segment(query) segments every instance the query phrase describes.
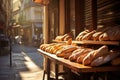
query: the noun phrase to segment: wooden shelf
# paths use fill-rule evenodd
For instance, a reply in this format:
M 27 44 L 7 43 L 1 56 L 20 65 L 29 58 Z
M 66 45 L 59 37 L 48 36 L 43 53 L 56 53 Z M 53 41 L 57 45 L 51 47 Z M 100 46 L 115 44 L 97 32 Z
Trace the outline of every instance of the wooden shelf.
M 61 64 L 71 69 L 72 70 L 73 70 L 80 73 L 81 72 L 101 72 L 114 71 L 120 71 L 120 66 L 111 66 L 113 65 L 109 66 L 111 65 L 101 66 L 97 67 L 85 66 L 82 64 L 81 64 L 74 62 L 70 61 L 70 60 L 59 57 L 58 57 L 54 54 L 49 53 L 44 51 L 40 49 L 37 49 L 39 53 L 40 54 L 41 54 L 46 57 L 52 60 L 53 61 L 58 64 Z
M 120 43 L 117 41 L 73 41 L 73 43 L 80 44 L 95 44 L 108 45 L 115 45 L 119 46 Z
M 72 43 L 81 44 L 91 44 L 104 45 L 114 45 L 119 46 L 120 44 L 120 42 L 118 41 L 94 41 L 90 40 L 86 41 L 77 41 L 73 40 Z M 64 43 L 68 42 L 66 41 L 59 41 L 53 40 L 53 42 Z

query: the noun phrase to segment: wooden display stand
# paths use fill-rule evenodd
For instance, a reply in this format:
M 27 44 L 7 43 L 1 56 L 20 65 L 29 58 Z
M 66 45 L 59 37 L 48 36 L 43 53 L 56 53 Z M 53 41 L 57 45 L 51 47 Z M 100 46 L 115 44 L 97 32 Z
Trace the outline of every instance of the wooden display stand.
M 120 71 L 120 66 L 111 66 L 113 65 L 109 66 L 111 65 L 105 66 L 96 67 L 84 66 L 83 64 L 75 63 L 77 62 L 72 62 L 69 60 L 62 58 L 58 57 L 54 54 L 49 53 L 44 51 L 40 49 L 38 49 L 38 52 L 44 56 L 47 57 L 48 62 L 47 67 L 47 77 L 48 75 L 47 80 L 50 80 L 50 62 L 51 60 L 56 64 L 55 69 L 56 67 L 55 72 L 56 76 L 56 80 L 58 80 L 59 73 L 58 75 L 59 71 L 58 73 L 58 64 L 61 64 L 69 69 L 78 73 L 92 73 L 90 72 L 95 73 L 98 72 L 96 73 L 102 72 L 106 73 L 112 71 Z M 92 44 L 103 45 L 112 45 L 119 46 L 120 43 L 117 41 L 72 41 L 72 43 L 81 44 L 91 44 L 94 45 Z M 54 42 L 61 43 L 65 43 L 68 41 L 57 41 L 53 40 Z M 105 80 L 107 80 L 106 75 L 105 76 Z
M 48 80 L 52 79 L 50 77 L 50 61 L 52 60 L 55 64 L 55 80 L 59 80 L 58 77 L 59 76 L 58 65 L 61 64 L 70 70 L 77 72 L 78 74 L 83 73 L 97 73 L 102 72 L 106 74 L 107 72 L 116 71 L 120 71 L 120 66 L 115 66 L 109 65 L 96 67 L 84 66 L 83 64 L 75 63 L 77 62 L 72 62 L 69 60 L 59 57 L 58 57 L 54 54 L 49 53 L 44 51 L 40 49 L 38 49 L 38 52 L 43 55 L 43 56 L 47 58 L 47 71 L 45 71 L 47 75 L 47 80 Z M 81 44 L 90 44 L 105 45 L 112 45 L 119 46 L 119 42 L 115 41 L 72 41 L 72 43 Z M 52 40 L 55 42 L 61 43 L 65 43 L 68 41 L 58 41 Z M 107 80 L 106 75 L 105 76 L 104 80 Z

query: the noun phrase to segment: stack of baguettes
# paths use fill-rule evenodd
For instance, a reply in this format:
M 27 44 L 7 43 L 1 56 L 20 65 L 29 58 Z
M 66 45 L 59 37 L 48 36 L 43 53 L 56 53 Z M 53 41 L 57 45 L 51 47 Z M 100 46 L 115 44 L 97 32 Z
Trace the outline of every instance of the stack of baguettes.
M 63 35 L 59 36 L 58 36 L 54 39 L 57 41 L 68 41 L 69 39 L 73 39 L 73 35 L 72 32 L 70 32 Z
M 49 44 L 43 44 L 40 46 L 40 50 L 41 49 L 52 54 L 55 54 L 56 56 L 64 58 L 69 60 L 72 61 L 85 65 L 90 66 L 99 66 L 108 62 L 109 62 L 114 59 L 120 55 L 120 52 L 119 51 L 111 50 L 108 49 L 108 46 L 104 45 L 99 48 L 95 50 L 95 49 L 88 48 L 77 46 L 71 45 L 67 45 L 64 43 L 53 43 Z
M 111 64 L 114 65 L 120 65 L 120 61 L 119 61 L 120 59 L 119 54 L 120 56 L 120 51 L 117 51 L 120 49 L 114 50 L 110 50 L 109 51 L 108 46 L 104 45 L 98 48 L 99 49 L 86 48 L 81 46 L 73 45 L 72 42 L 72 38 L 73 38 L 71 33 L 72 32 L 68 33 L 62 36 L 57 36 L 55 39 L 55 40 L 60 41 L 67 41 L 67 43 L 58 43 L 44 44 L 40 45 L 40 49 L 50 53 L 53 54 L 57 55 L 56 56 L 64 58 L 69 60 L 72 61 L 85 65 L 94 66 L 99 66 L 106 63 L 111 61 Z M 116 26 L 112 27 L 106 27 L 100 28 L 96 30 L 91 31 L 87 30 L 85 30 L 79 33 L 79 34 L 76 38 L 77 41 L 91 40 L 96 41 L 109 41 L 114 40 L 119 41 L 120 39 L 120 27 Z
M 85 30 L 79 33 L 79 34 L 76 38 L 77 41 L 92 40 L 97 41 L 106 41 L 110 40 L 111 41 L 116 40 L 116 41 L 120 40 L 120 27 L 116 26 L 112 27 L 106 27 L 100 28 L 96 30 L 91 31 L 87 30 Z

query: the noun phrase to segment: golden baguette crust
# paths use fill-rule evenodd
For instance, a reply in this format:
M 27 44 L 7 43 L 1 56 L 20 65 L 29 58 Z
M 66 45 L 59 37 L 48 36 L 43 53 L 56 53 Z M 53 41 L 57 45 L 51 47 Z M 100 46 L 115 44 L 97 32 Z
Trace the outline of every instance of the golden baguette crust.
M 86 34 L 82 37 L 82 40 L 91 40 L 92 39 L 92 35 L 97 31 L 94 30 Z
M 108 62 L 120 55 L 120 53 L 112 52 L 107 52 L 109 53 L 99 57 L 91 62 L 91 66 L 99 66 Z
M 70 52 L 76 50 L 78 48 L 75 46 L 69 45 L 65 45 L 67 46 L 64 46 L 59 50 L 56 52 L 56 56 L 60 57 L 64 57 L 67 52 Z
M 92 51 L 83 59 L 82 63 L 85 65 L 89 65 L 92 61 L 100 56 L 101 56 L 108 53 L 108 47 L 105 45 L 96 50 Z

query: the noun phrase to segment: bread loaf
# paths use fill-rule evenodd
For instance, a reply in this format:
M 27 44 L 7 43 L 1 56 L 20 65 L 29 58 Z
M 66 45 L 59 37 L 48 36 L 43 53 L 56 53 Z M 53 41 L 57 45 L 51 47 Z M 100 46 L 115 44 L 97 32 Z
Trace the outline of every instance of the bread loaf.
M 70 55 L 69 60 L 72 61 L 76 61 L 79 56 L 83 53 L 85 49 L 84 48 L 82 49 L 78 49 L 71 54 L 73 55 Z
M 97 32 L 92 35 L 94 41 L 98 41 L 99 40 L 99 36 L 104 32 Z
M 110 40 L 109 37 L 108 33 L 105 32 L 99 36 L 99 41 L 105 41 Z
M 66 53 L 71 52 L 77 49 L 77 47 L 75 46 L 69 45 L 65 45 L 67 46 L 64 46 L 59 50 L 56 52 L 56 55 L 59 57 L 64 57 Z
M 94 30 L 88 33 L 82 37 L 82 40 L 91 40 L 92 39 L 92 35 L 97 31 Z
M 82 63 L 82 62 L 84 58 L 84 57 L 88 55 L 88 53 L 92 51 L 92 49 L 85 49 L 82 54 L 78 56 L 77 61 L 78 63 Z
M 69 58 L 72 53 L 73 52 L 67 52 L 66 54 L 65 52 L 64 58 L 67 59 Z
M 104 55 L 97 58 L 91 62 L 91 66 L 99 66 L 108 62 L 120 55 L 120 53 L 113 52 L 109 52 L 109 53 Z
M 92 61 L 100 56 L 101 56 L 108 53 L 108 47 L 104 45 L 105 46 L 103 46 L 96 50 L 92 51 L 83 59 L 82 63 L 85 65 L 89 65 Z
M 77 41 L 81 41 L 83 36 L 88 33 L 89 33 L 89 30 L 86 30 L 79 33 L 79 34 L 76 38 Z
M 54 39 L 57 41 L 63 41 L 64 39 L 64 37 L 62 36 L 58 36 Z

